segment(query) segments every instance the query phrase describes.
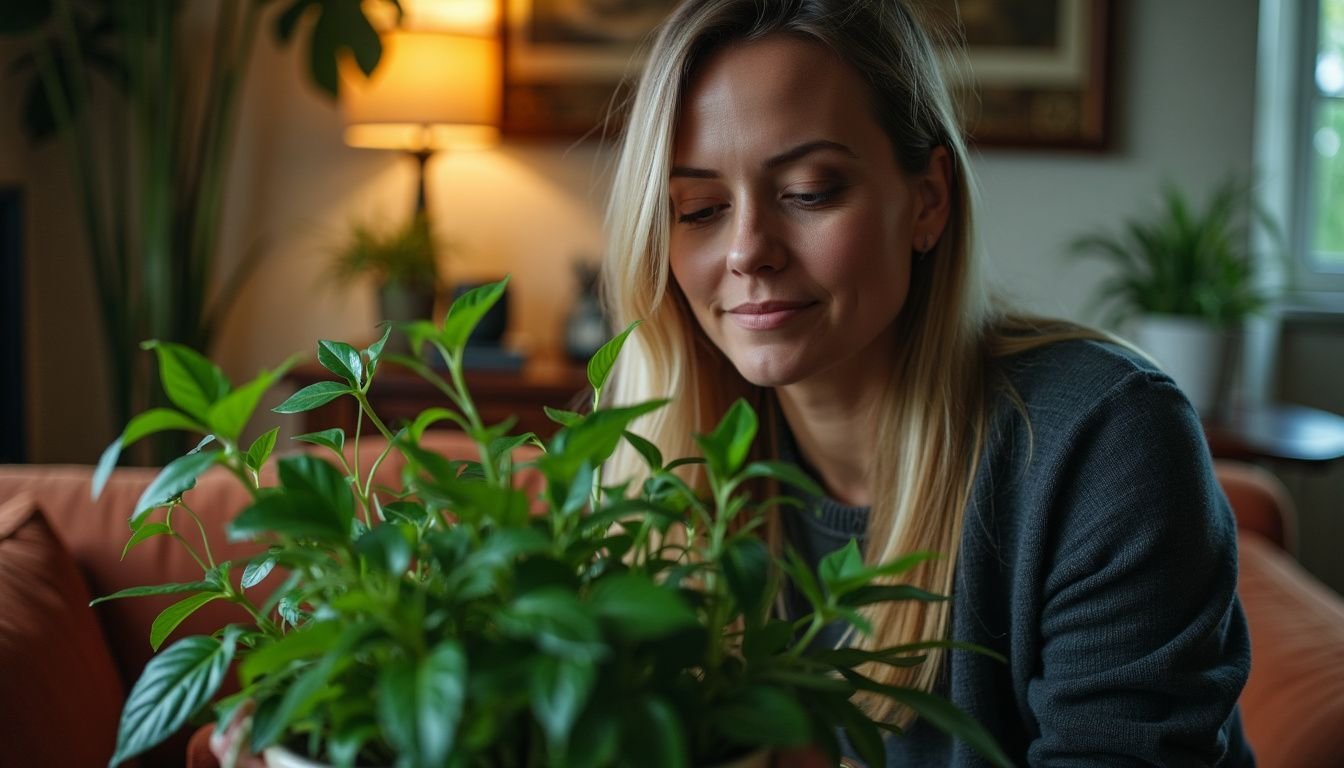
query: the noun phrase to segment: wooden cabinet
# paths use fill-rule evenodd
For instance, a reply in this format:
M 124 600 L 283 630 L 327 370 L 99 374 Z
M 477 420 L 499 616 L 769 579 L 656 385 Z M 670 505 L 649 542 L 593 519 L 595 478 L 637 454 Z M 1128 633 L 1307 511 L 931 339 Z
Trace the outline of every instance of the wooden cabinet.
M 500 422 L 512 415 L 519 417 L 514 433 L 532 431 L 543 437 L 551 436 L 559 427 L 544 415 L 543 406 L 573 410 L 591 396 L 583 367 L 567 363 L 530 363 L 518 372 L 486 371 L 466 371 L 466 381 L 482 419 L 488 425 Z M 414 373 L 393 363 L 381 366 L 368 393 L 370 404 L 381 419 L 392 429 L 410 420 L 427 408 L 438 406 L 451 407 L 451 402 L 437 388 Z M 353 398 L 346 396 L 318 409 L 302 414 L 304 432 L 311 432 L 334 427 L 343 428 L 348 436 L 354 434 L 358 405 Z M 335 379 L 333 375 L 314 363 L 295 368 L 285 378 L 297 387 Z M 451 422 L 444 421 L 435 426 L 451 429 Z M 366 423 L 363 429 L 367 435 L 372 428 Z

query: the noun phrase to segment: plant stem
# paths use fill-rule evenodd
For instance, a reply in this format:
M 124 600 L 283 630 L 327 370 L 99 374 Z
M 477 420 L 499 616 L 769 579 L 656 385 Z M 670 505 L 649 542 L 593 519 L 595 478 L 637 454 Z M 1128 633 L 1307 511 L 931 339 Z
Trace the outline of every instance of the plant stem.
M 205 528 L 199 516 L 188 506 L 184 503 L 179 503 L 179 506 L 191 516 L 197 527 L 200 533 L 205 553 L 211 569 L 216 568 L 216 562 L 213 557 Z

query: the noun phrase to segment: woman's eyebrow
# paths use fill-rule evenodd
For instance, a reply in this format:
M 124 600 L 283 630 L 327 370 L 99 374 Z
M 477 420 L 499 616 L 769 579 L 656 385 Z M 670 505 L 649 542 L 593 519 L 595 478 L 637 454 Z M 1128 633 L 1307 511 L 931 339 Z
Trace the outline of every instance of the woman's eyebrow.
M 836 151 L 856 160 L 859 156 L 845 144 L 829 140 L 815 140 L 803 143 L 767 159 L 762 166 L 767 170 L 772 170 L 796 161 L 815 152 L 824 151 Z M 716 170 L 684 166 L 674 166 L 670 172 L 670 178 L 684 178 L 719 179 L 721 174 Z

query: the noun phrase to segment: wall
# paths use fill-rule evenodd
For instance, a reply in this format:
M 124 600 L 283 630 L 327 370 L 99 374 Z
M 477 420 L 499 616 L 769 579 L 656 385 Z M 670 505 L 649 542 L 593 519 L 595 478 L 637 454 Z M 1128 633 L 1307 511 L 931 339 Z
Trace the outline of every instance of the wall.
M 1230 172 L 1248 172 L 1252 161 L 1257 5 L 1255 0 L 1126 0 L 1118 3 L 1115 147 L 1105 154 L 989 152 L 976 157 L 982 187 L 981 242 L 990 256 L 995 286 L 1027 309 L 1093 321 L 1091 291 L 1101 275 L 1099 265 L 1066 259 L 1064 245 L 1077 234 L 1109 226 L 1152 203 L 1162 182 L 1172 180 L 1198 195 Z M 319 336 L 363 340 L 374 334 L 372 289 L 340 291 L 318 279 L 327 253 L 353 220 L 394 219 L 413 207 L 414 164 L 404 156 L 343 146 L 337 111 L 302 82 L 299 51 L 275 51 L 267 34 L 257 48 L 232 172 L 222 256 L 234 262 L 251 248 L 263 255 L 260 267 L 225 324 L 216 357 L 234 379 L 279 362 L 294 351 L 312 350 Z M 429 167 L 430 208 L 441 234 L 459 244 L 445 265 L 453 278 L 513 272 L 514 341 L 540 353 L 555 349 L 572 289 L 569 261 L 600 252 L 603 153 L 591 146 L 508 144 L 492 152 L 441 154 Z M 25 179 L 30 193 L 32 228 L 30 375 L 32 455 L 38 461 L 91 461 L 111 437 L 112 427 L 102 421 L 101 372 L 81 357 L 96 347 L 91 289 L 68 207 L 70 196 L 59 150 L 31 153 L 17 138 L 6 108 L 0 124 L 0 179 Z M 1320 355 L 1339 354 L 1339 336 L 1309 341 L 1311 353 L 1285 355 L 1284 381 L 1296 382 L 1291 394 L 1306 402 L 1338 380 L 1313 367 Z M 1303 540 L 1339 542 L 1344 533 L 1321 522 L 1338 515 L 1337 490 L 1304 494 Z M 1304 547 L 1304 561 L 1344 590 L 1344 576 L 1325 565 L 1324 552 Z M 16 104 L 11 82 L 0 80 L 0 105 Z

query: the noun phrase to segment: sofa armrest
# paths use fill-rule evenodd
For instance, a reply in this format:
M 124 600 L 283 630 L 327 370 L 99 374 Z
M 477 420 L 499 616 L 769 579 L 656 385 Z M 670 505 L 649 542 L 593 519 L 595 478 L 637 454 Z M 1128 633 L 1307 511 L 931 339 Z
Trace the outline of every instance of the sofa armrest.
M 1243 462 L 1220 460 L 1214 462 L 1216 476 L 1234 512 L 1239 530 L 1253 531 L 1289 553 L 1296 552 L 1296 514 L 1293 502 L 1282 482 L 1266 469 Z

